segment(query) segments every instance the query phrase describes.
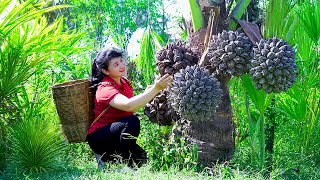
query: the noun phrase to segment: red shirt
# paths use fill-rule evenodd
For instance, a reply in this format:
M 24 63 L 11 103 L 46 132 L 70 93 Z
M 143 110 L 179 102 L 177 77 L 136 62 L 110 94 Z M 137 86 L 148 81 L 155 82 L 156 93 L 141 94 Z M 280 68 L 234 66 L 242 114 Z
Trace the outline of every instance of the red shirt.
M 106 76 L 102 81 L 101 86 L 100 84 L 97 88 L 96 95 L 94 101 L 94 119 L 102 113 L 108 106 L 110 102 L 117 94 L 121 94 L 129 98 L 133 97 L 133 91 L 131 85 L 123 77 L 119 80 L 121 80 L 121 85 L 116 82 L 115 80 L 108 76 Z M 133 115 L 133 112 L 128 112 L 117 109 L 113 107 L 110 107 L 105 114 L 101 116 L 99 120 L 98 120 L 89 127 L 88 134 L 90 134 L 97 130 L 97 129 L 110 124 L 124 117 L 128 116 Z

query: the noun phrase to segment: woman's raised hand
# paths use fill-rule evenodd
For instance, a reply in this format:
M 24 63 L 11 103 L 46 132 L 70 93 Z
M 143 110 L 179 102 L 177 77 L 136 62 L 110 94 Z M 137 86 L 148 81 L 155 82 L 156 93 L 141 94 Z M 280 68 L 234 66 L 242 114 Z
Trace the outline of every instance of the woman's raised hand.
M 169 86 L 170 86 L 173 80 L 173 77 L 171 75 L 167 74 L 165 74 L 165 75 L 161 77 L 159 76 L 156 78 L 154 86 L 155 86 L 155 88 L 159 90 L 159 91 L 164 89 Z

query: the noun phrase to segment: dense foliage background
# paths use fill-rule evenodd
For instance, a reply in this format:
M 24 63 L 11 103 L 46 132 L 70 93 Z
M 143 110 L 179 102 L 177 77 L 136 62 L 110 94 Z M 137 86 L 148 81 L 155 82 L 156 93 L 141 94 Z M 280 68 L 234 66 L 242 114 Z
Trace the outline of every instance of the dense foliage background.
M 177 33 L 182 40 L 186 40 L 186 34 L 180 15 L 172 11 L 174 6 L 179 11 L 176 0 L 89 0 L 29 1 L 0 0 L 0 178 L 17 179 L 26 178 L 55 179 L 65 178 L 69 179 L 104 178 L 154 178 L 165 179 L 170 177 L 180 179 L 191 177 L 202 179 L 209 178 L 211 174 L 223 178 L 251 178 L 262 179 L 268 177 L 278 179 L 320 179 L 320 42 L 320 2 L 315 0 L 270 0 L 256 1 L 263 36 L 267 38 L 276 36 L 289 42 L 296 50 L 296 62 L 299 68 L 299 75 L 296 83 L 288 92 L 264 97 L 270 100 L 265 105 L 266 110 L 263 115 L 266 121 L 266 168 L 261 171 L 259 161 L 259 123 L 261 115 L 253 97 L 261 98 L 261 94 L 249 94 L 244 78 L 234 78 L 229 82 L 233 111 L 233 117 L 237 131 L 235 155 L 230 162 L 204 167 L 198 166 L 196 152 L 198 147 L 191 147 L 182 140 L 170 138 L 171 126 L 159 126 L 150 122 L 140 110 L 142 130 L 138 143 L 147 150 L 150 159 L 148 163 L 136 172 L 123 171 L 123 165 L 108 165 L 105 171 L 97 171 L 93 153 L 86 143 L 68 144 L 64 139 L 53 101 L 51 87 L 55 84 L 71 80 L 89 77 L 91 64 L 96 51 L 105 46 L 114 45 L 127 50 L 135 32 L 142 29 L 144 33 L 138 41 L 140 48 L 136 49 L 138 57 L 128 57 L 128 74 L 133 83 L 137 94 L 147 85 L 153 82 L 153 75 L 156 71 L 154 54 L 162 46 L 174 40 Z M 178 27 L 172 35 L 171 26 Z

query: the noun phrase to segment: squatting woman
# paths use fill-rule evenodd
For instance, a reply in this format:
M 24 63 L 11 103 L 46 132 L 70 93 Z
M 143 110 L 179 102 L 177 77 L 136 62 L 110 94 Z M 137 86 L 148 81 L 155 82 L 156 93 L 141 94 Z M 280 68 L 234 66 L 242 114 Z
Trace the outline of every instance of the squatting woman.
M 108 48 L 100 51 L 97 55 L 92 65 L 92 84 L 95 90 L 94 107 L 94 121 L 91 125 L 88 131 L 87 138 L 90 148 L 97 154 L 101 155 L 102 162 L 113 161 L 115 157 L 121 157 L 122 160 L 128 160 L 130 166 L 134 164 L 140 165 L 147 160 L 147 153 L 136 143 L 136 139 L 139 135 L 140 129 L 140 122 L 137 116 L 133 115 L 137 110 L 142 107 L 156 96 L 158 92 L 169 86 L 172 82 L 172 76 L 168 75 L 168 74 L 161 77 L 157 77 L 154 84 L 150 86 L 141 94 L 133 96 L 133 90 L 131 84 L 124 76 L 126 72 L 126 63 L 124 58 L 124 54 L 121 50 L 114 48 Z

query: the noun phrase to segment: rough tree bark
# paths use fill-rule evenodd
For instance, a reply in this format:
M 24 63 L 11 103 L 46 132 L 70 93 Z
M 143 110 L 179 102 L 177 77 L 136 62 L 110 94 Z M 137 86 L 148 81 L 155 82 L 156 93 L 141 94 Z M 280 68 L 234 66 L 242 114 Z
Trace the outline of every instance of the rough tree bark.
M 231 104 L 227 82 L 229 79 L 229 77 L 217 77 L 221 83 L 221 87 L 223 91 L 222 104 L 218 107 L 216 116 L 209 121 L 191 122 L 185 121 L 182 129 L 184 129 L 183 134 L 191 144 L 196 144 L 199 148 L 199 163 L 209 166 L 218 161 L 225 161 L 230 159 L 234 152 L 235 148 L 235 129 L 234 124 L 232 120 L 232 111 Z M 205 36 L 209 18 L 210 12 L 213 6 L 220 7 L 220 15 L 218 23 L 218 26 L 213 34 L 217 34 L 227 27 L 226 23 L 225 25 L 227 15 L 224 0 L 218 1 L 221 3 L 214 3 L 210 0 L 199 0 L 199 4 L 202 10 L 204 18 L 205 23 L 205 27 L 194 33 L 192 26 L 192 22 L 188 22 L 189 40 L 190 45 L 192 50 L 202 53 L 204 50 L 204 44 Z

